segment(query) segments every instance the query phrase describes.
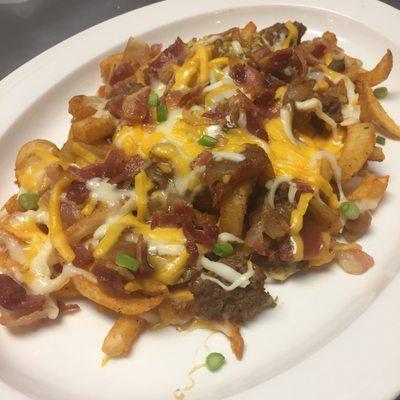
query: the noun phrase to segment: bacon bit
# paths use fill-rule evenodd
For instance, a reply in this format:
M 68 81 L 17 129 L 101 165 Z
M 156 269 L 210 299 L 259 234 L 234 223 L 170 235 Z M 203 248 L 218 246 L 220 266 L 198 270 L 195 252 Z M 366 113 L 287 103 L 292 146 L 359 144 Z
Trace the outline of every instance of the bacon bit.
M 139 123 L 144 121 L 149 113 L 148 104 L 148 100 L 150 92 L 151 91 L 150 87 L 143 87 L 143 88 L 134 93 L 127 95 L 122 104 L 121 111 L 121 118 L 125 119 L 131 124 Z
M 195 262 L 199 256 L 199 252 L 196 244 L 194 240 L 192 239 L 187 239 L 186 242 L 185 246 L 187 251 L 189 255 L 189 259 L 188 262 L 191 263 Z
M 0 306 L 8 310 L 13 311 L 18 311 L 24 314 L 26 314 L 43 309 L 46 298 L 42 295 L 28 295 L 26 289 L 19 283 L 9 276 L 4 274 L 0 274 Z
M 296 190 L 295 199 L 297 201 L 299 201 L 301 194 L 308 193 L 314 193 L 314 191 L 311 186 L 304 182 L 295 180 L 294 182 L 296 186 L 297 192 Z
M 374 259 L 369 255 L 363 251 L 359 249 L 350 249 L 338 251 L 336 255 L 336 259 L 339 264 L 344 271 L 350 274 L 359 275 L 364 273 L 374 265 Z
M 109 83 L 111 86 L 121 81 L 126 79 L 135 74 L 136 70 L 138 69 L 139 65 L 137 62 L 135 66 L 133 62 L 123 62 L 116 66 L 116 67 L 113 71 L 111 76 L 109 80 Z
M 117 184 L 136 175 L 140 170 L 145 162 L 138 154 L 129 160 L 127 160 L 123 151 L 118 149 L 113 149 L 109 154 L 106 160 L 102 163 L 90 165 L 81 169 L 75 166 L 70 166 L 67 171 L 78 181 L 85 182 L 96 177 L 103 178 L 109 178 L 111 183 Z
M 181 226 L 186 239 L 186 247 L 188 252 L 191 256 L 191 260 L 194 261 L 198 256 L 198 252 L 196 244 L 201 244 L 212 245 L 217 241 L 218 235 L 218 227 L 212 223 L 205 222 L 196 227 L 194 221 L 194 211 L 192 205 L 182 200 L 176 200 L 168 212 L 160 212 L 153 214 L 151 224 L 152 229 L 158 226 L 169 225 Z
M 207 151 L 204 151 L 198 155 L 194 162 L 194 166 L 196 166 L 200 167 L 204 166 L 206 167 L 212 163 L 214 159 L 212 154 L 211 151 L 205 150 Z
M 143 236 L 144 235 L 139 235 L 138 239 L 137 244 L 136 256 L 139 262 L 139 267 L 137 271 L 138 274 L 143 275 L 147 275 L 153 272 L 153 267 L 149 264 L 148 259 L 148 245 Z
M 156 44 L 152 44 L 150 48 L 150 56 L 151 58 L 155 58 L 157 56 L 161 53 L 162 45 L 163 44 L 157 43 Z
M 111 115 L 112 115 L 116 118 L 120 119 L 122 116 L 121 117 L 122 109 L 122 105 L 127 95 L 123 94 L 119 94 L 114 97 L 106 103 L 105 109 L 109 111 Z
M 244 64 L 239 63 L 231 66 L 229 74 L 233 80 L 247 92 L 252 93 L 256 98 L 264 92 L 266 86 L 265 84 L 265 80 L 261 73 L 256 69 Z
M 194 87 L 196 88 L 191 89 L 185 93 L 179 90 L 170 91 L 166 94 L 165 99 L 165 103 L 167 104 L 169 111 L 177 107 L 189 108 L 197 102 L 202 94 L 203 86 L 202 85 Z
M 312 220 L 305 218 L 303 222 L 303 227 L 300 233 L 301 237 L 303 241 L 304 249 L 304 259 L 310 259 L 318 256 L 323 246 L 322 235 L 323 230 L 321 226 Z
M 168 63 L 172 64 L 182 60 L 181 59 L 185 52 L 186 46 L 184 42 L 178 37 L 174 43 L 168 47 L 153 61 L 149 65 L 149 72 L 151 75 L 155 75 L 159 77 L 162 82 L 163 80 L 160 76 L 160 72 L 163 66 Z
M 124 277 L 115 270 L 111 268 L 109 268 L 109 264 L 113 264 L 109 261 L 103 260 L 97 260 L 94 265 L 91 272 L 97 277 L 98 281 L 103 288 L 107 291 L 115 295 L 120 296 L 125 296 L 130 293 L 126 291 L 124 286 L 127 281 Z
M 86 267 L 90 265 L 94 262 L 94 258 L 91 250 L 86 247 L 85 245 L 79 243 L 71 247 L 72 248 L 76 256 L 73 262 L 73 264 L 78 267 L 82 268 Z
M 80 205 L 86 202 L 89 196 L 89 190 L 88 190 L 83 182 L 75 181 L 73 181 L 66 189 L 66 196 L 67 200 L 68 200 L 75 203 L 75 204 Z
M 70 226 L 76 222 L 80 217 L 81 216 L 80 211 L 80 210 L 76 204 L 77 203 L 66 201 L 62 201 L 60 208 L 60 212 L 61 218 L 63 225 L 64 229 Z
M 67 314 L 75 312 L 80 311 L 80 306 L 77 304 L 72 303 L 68 304 L 67 304 L 60 300 L 58 300 L 57 303 L 59 310 L 60 314 Z
M 298 77 L 303 80 L 306 76 L 308 71 L 308 67 L 306 59 L 304 53 L 303 49 L 300 47 L 295 47 L 293 51 L 292 63 L 297 70 L 298 72 Z
M 264 72 L 268 72 L 272 74 L 278 74 L 289 65 L 293 52 L 293 48 L 287 48 L 289 49 L 278 50 L 271 53 L 267 54 L 262 58 L 260 58 L 256 61 L 258 65 Z
M 315 43 L 313 50 L 311 52 L 312 56 L 313 56 L 319 59 L 323 57 L 327 48 L 327 46 L 323 43 L 319 41 L 320 42 Z

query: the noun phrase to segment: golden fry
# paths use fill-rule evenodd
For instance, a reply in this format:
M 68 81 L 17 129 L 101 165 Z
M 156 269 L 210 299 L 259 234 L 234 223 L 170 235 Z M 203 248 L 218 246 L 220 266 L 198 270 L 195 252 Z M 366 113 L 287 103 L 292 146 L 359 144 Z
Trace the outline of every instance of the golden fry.
M 383 176 L 366 172 L 363 176 L 360 183 L 347 197 L 349 200 L 354 201 L 366 199 L 367 200 L 373 199 L 374 200 L 380 201 L 386 190 L 389 180 L 389 176 Z
M 342 170 L 342 182 L 346 182 L 358 173 L 368 159 L 373 150 L 375 143 L 375 131 L 372 125 L 367 123 L 358 123 L 348 127 L 343 149 L 339 158 L 338 163 Z
M 356 83 L 356 87 L 359 94 L 359 101 L 361 108 L 361 116 L 362 120 L 370 122 L 374 122 L 381 126 L 385 129 L 391 134 L 397 137 L 400 137 L 400 126 L 396 124 L 394 120 L 388 115 L 378 100 L 374 95 L 372 90 L 367 82 L 360 82 L 362 81 Z
M 110 136 L 114 133 L 116 127 L 114 119 L 108 118 L 104 118 L 88 117 L 81 120 L 72 122 L 71 127 L 71 133 L 75 140 L 88 144 L 91 144 L 97 141 Z
M 116 312 L 127 315 L 137 315 L 148 311 L 158 306 L 162 302 L 164 298 L 163 296 L 145 297 L 133 297 L 121 298 L 110 295 L 101 290 L 99 286 L 80 276 L 74 276 L 73 281 L 74 285 L 81 295 L 93 301 L 98 304 Z
M 146 321 L 140 318 L 131 316 L 123 315 L 118 318 L 107 335 L 103 342 L 102 351 L 110 358 L 125 356 L 130 352 L 132 346 L 146 326 Z
M 353 80 L 361 81 L 371 87 L 378 85 L 383 82 L 387 79 L 392 69 L 393 65 L 393 57 L 392 52 L 388 49 L 386 53 L 375 67 L 375 68 L 369 71 L 361 71 L 356 74 Z

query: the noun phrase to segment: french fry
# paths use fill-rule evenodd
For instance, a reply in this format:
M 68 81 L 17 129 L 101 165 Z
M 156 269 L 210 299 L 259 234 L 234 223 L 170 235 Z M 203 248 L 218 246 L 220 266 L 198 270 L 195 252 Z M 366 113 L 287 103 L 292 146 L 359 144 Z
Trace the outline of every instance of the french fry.
M 375 146 L 374 146 L 373 150 L 368 159 L 368 161 L 380 162 L 384 161 L 385 157 L 385 156 L 381 147 Z
M 337 234 L 341 230 L 342 224 L 341 224 L 339 211 L 333 209 L 320 200 L 312 198 L 309 204 L 308 211 L 307 211 L 313 218 L 316 221 L 324 227 L 324 229 L 328 231 L 332 234 Z
M 238 237 L 242 237 L 244 219 L 247 209 L 248 199 L 253 189 L 255 181 L 254 180 L 241 183 L 234 188 L 232 192 L 227 194 L 222 200 L 220 212 L 220 222 L 219 222 L 221 231 L 230 233 Z
M 118 318 L 107 335 L 103 342 L 102 351 L 110 358 L 125 356 L 129 353 L 134 343 L 145 328 L 146 326 L 146 321 L 140 318 L 131 316 L 123 315 Z
M 108 56 L 103 60 L 100 63 L 100 69 L 101 77 L 106 80 L 108 79 L 111 71 L 114 65 L 118 62 L 122 60 L 123 54 L 121 53 L 117 53 L 119 54 L 113 54 Z
M 374 122 L 381 126 L 391 134 L 397 137 L 400 137 L 400 126 L 396 124 L 394 120 L 388 115 L 380 103 L 374 95 L 372 90 L 367 82 L 363 81 L 358 81 L 356 84 L 357 91 L 359 94 L 359 101 L 361 108 L 361 118 L 363 121 Z
M 74 276 L 73 281 L 74 285 L 81 295 L 104 307 L 119 313 L 127 315 L 137 315 L 148 311 L 158 306 L 163 300 L 165 296 L 143 297 L 127 297 L 122 298 L 110 295 L 102 290 L 99 286 L 80 276 Z
M 12 195 L 14 196 L 11 196 L 4 206 L 4 207 L 9 215 L 15 212 L 22 211 L 22 210 L 18 202 L 18 196 L 16 195 Z
M 389 180 L 389 176 L 383 176 L 367 172 L 363 176 L 360 183 L 351 193 L 347 195 L 348 200 L 352 201 L 363 200 L 363 199 L 370 200 L 374 200 L 379 202 L 383 196 L 386 190 Z
M 114 133 L 116 128 L 115 121 L 111 118 L 98 118 L 90 116 L 81 120 L 76 121 L 72 122 L 71 127 L 71 133 L 74 139 L 87 144 L 91 144 L 102 139 L 110 136 Z
M 346 182 L 358 173 L 370 156 L 375 145 L 375 131 L 371 123 L 358 123 L 357 124 L 351 125 L 347 128 L 347 133 L 342 151 L 338 163 L 342 170 L 342 181 Z
M 369 71 L 361 71 L 356 74 L 353 79 L 354 80 L 360 81 L 366 84 L 371 87 L 378 85 L 383 82 L 387 79 L 392 69 L 393 65 L 393 57 L 392 52 L 388 49 L 386 53 L 375 67 L 375 68 Z

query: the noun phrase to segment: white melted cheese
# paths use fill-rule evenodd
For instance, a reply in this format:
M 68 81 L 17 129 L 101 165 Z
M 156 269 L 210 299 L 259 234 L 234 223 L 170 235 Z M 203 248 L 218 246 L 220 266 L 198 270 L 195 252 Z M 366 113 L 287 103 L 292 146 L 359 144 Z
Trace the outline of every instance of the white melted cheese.
M 235 40 L 234 39 L 231 43 L 232 48 L 235 54 L 240 55 L 244 54 L 243 48 L 242 47 L 239 41 Z
M 151 90 L 155 93 L 160 97 L 164 94 L 166 87 L 166 85 L 159 80 L 153 77 L 152 76 L 150 80 Z
M 327 151 L 319 151 L 314 154 L 313 154 L 311 162 L 313 167 L 316 168 L 317 166 L 317 162 L 322 159 L 324 158 L 328 160 L 332 168 L 339 192 L 340 199 L 338 200 L 341 202 L 346 201 L 346 198 L 342 188 L 341 179 L 341 169 L 338 164 L 334 154 L 331 153 Z
M 238 287 L 244 288 L 250 284 L 250 278 L 254 275 L 254 271 L 252 263 L 249 260 L 247 264 L 248 268 L 247 273 L 241 274 L 229 266 L 223 263 L 219 262 L 215 262 L 210 260 L 203 256 L 200 260 L 201 266 L 209 271 L 213 272 L 220 277 L 225 280 L 231 283 L 231 285 L 226 285 L 218 279 L 202 274 L 201 278 L 206 280 L 210 280 L 217 284 L 225 290 L 230 292 Z
M 281 119 L 285 134 L 291 142 L 295 145 L 299 145 L 300 143 L 295 139 L 292 128 L 293 111 L 290 105 L 286 105 L 281 108 L 280 113 L 280 119 Z
M 185 246 L 181 244 L 170 244 L 163 242 L 151 240 L 148 241 L 149 247 L 149 253 L 152 254 L 158 254 L 162 256 L 177 256 L 182 254 L 185 250 Z
M 93 274 L 79 268 L 77 268 L 71 264 L 64 265 L 62 273 L 54 279 L 51 279 L 51 273 L 48 261 L 54 250 L 49 239 L 45 241 L 38 253 L 32 261 L 30 267 L 30 272 L 34 274 L 34 278 L 28 285 L 31 290 L 34 294 L 41 294 L 43 295 L 51 293 L 60 289 L 67 283 L 70 278 L 76 275 L 81 275 L 94 282 L 98 282 L 97 281 Z
M 323 108 L 322 104 L 320 100 L 316 98 L 312 98 L 302 102 L 296 101 L 295 104 L 297 110 L 302 111 L 314 111 L 317 116 L 318 117 L 325 122 L 332 128 L 332 132 L 335 138 L 337 135 L 337 125 L 335 121 L 327 114 L 323 112 Z
M 359 208 L 362 212 L 365 211 L 372 211 L 376 209 L 380 201 L 380 199 L 378 198 L 364 198 L 366 199 L 362 199 L 355 201 L 355 203 Z
M 293 180 L 293 177 L 285 175 L 283 175 L 278 177 L 273 180 L 268 181 L 266 184 L 267 189 L 269 189 L 269 191 L 267 197 L 267 203 L 271 206 L 269 207 L 275 208 L 274 200 L 276 191 L 281 184 L 285 182 L 289 182 Z
M 121 201 L 127 198 L 132 196 L 132 190 L 126 190 L 118 189 L 117 185 L 108 183 L 108 179 L 94 178 L 86 182 L 86 187 L 90 192 L 90 197 L 96 200 L 107 203 L 111 207 L 118 205 Z
M 120 219 L 134 210 L 136 206 L 136 196 L 133 196 L 127 200 L 125 204 L 112 215 L 107 218 L 106 222 L 97 228 L 93 235 L 92 242 L 96 246 L 100 240 L 104 237 L 108 230 L 110 226 L 117 222 Z
M 243 240 L 232 234 L 227 232 L 223 232 L 218 235 L 218 241 L 227 242 L 232 242 L 243 243 Z
M 289 202 L 294 203 L 295 201 L 295 197 L 298 189 L 295 183 L 291 182 L 289 182 L 288 199 Z
M 222 127 L 219 125 L 209 125 L 206 129 L 206 135 L 210 136 L 214 138 L 215 138 L 222 133 Z
M 214 159 L 217 161 L 227 160 L 235 162 L 240 162 L 245 160 L 245 156 L 243 154 L 239 153 L 223 151 L 221 151 L 213 153 Z

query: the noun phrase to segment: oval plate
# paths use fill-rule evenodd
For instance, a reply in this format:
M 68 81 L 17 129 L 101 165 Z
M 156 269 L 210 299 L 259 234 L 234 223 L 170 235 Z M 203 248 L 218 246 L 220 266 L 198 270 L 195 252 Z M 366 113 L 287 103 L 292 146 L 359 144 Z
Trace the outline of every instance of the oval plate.
M 387 140 L 385 148 L 386 160 L 377 170 L 391 175 L 389 190 L 374 218 L 372 232 L 361 242 L 377 263 L 367 274 L 358 277 L 347 275 L 335 266 L 289 280 L 284 284 L 269 284 L 269 292 L 280 297 L 278 307 L 261 315 L 243 330 L 246 346 L 245 360 L 238 362 L 231 356 L 227 340 L 215 334 L 205 342 L 210 333 L 199 330 L 188 333 L 179 333 L 172 329 L 144 334 L 129 358 L 113 361 L 101 368 L 101 343 L 112 323 L 112 315 L 100 314 L 94 305 L 82 302 L 82 312 L 47 325 L 37 331 L 14 334 L 4 329 L 0 329 L 0 398 L 10 400 L 38 399 L 43 400 L 89 400 L 162 399 L 173 398 L 173 390 L 188 384 L 187 372 L 195 365 L 202 362 L 208 351 L 219 351 L 227 355 L 228 363 L 219 373 L 212 374 L 203 369 L 195 374 L 196 387 L 186 395 L 188 399 L 257 399 L 267 397 L 273 399 L 344 399 L 383 400 L 392 399 L 400 389 L 398 374 L 400 367 L 400 324 L 398 313 L 400 306 L 400 277 L 396 275 L 400 267 L 400 226 L 398 214 L 400 197 L 396 190 L 400 185 L 399 143 Z M 400 12 L 376 1 L 280 0 L 279 6 L 271 1 L 237 0 L 204 0 L 199 2 L 167 1 L 134 11 L 100 24 L 65 41 L 30 61 L 0 82 L 0 177 L 2 184 L 1 203 L 17 190 L 12 184 L 15 155 L 23 143 L 34 138 L 50 139 L 60 145 L 67 136 L 69 124 L 67 102 L 74 94 L 93 94 L 100 83 L 98 65 L 104 55 L 122 48 L 129 35 L 137 35 L 147 41 L 169 43 L 178 35 L 186 40 L 198 35 L 222 31 L 232 26 L 242 26 L 251 19 L 260 27 L 288 19 L 301 21 L 309 28 L 308 37 L 330 30 L 337 34 L 341 45 L 350 54 L 363 60 L 367 67 L 373 66 L 389 47 L 395 56 L 395 69 L 387 83 L 391 94 L 384 104 L 389 113 L 399 120 L 400 57 L 398 29 Z

